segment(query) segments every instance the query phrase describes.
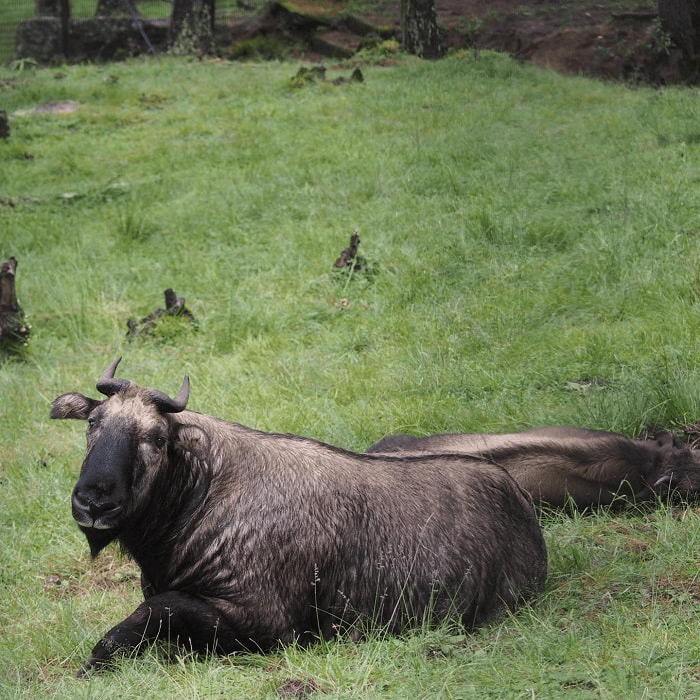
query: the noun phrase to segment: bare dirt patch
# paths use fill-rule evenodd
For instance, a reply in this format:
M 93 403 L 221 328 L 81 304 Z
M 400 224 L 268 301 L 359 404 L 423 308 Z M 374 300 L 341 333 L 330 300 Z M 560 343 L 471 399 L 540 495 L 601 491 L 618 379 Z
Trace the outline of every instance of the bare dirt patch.
M 644 0 L 633 6 L 625 0 L 612 0 L 603 5 L 591 0 L 472 0 L 437 0 L 438 19 L 444 30 L 448 47 L 455 49 L 489 49 L 508 53 L 520 59 L 567 74 L 580 74 L 608 79 L 622 79 L 656 83 L 677 82 L 690 78 L 683 66 L 678 53 L 668 42 L 669 37 L 659 30 L 657 4 Z M 375 5 L 371 12 L 360 13 L 359 18 L 378 27 L 392 27 L 397 37 L 399 33 L 399 1 Z M 332 29 L 331 42 L 352 49 L 357 48 L 359 41 L 357 33 L 341 24 Z M 322 60 L 323 56 L 318 51 L 308 50 L 299 56 L 310 61 Z M 338 13 L 342 12 L 341 3 L 325 0 Z
M 632 9 L 610 3 L 581 2 L 577 3 L 542 0 L 525 4 L 515 0 L 437 0 L 439 18 L 447 30 L 448 43 L 454 48 L 470 43 L 475 47 L 507 52 L 523 60 L 567 74 L 584 74 L 608 79 L 635 78 L 656 82 L 675 81 L 681 78 L 677 59 L 658 27 L 657 4 L 643 1 Z

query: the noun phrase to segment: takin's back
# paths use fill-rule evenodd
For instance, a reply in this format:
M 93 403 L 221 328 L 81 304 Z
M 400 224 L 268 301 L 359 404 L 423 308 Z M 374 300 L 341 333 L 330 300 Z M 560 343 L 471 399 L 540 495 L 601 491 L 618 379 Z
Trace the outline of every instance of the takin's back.
M 408 435 L 388 436 L 367 449 L 367 453 L 417 454 L 461 453 L 488 460 L 505 468 L 525 491 L 537 502 L 559 508 L 573 506 L 580 510 L 630 499 L 637 501 L 651 500 L 672 490 L 691 498 L 700 490 L 700 464 L 693 451 L 682 445 L 668 432 L 662 433 L 654 440 L 632 440 L 616 433 L 568 427 L 545 427 L 517 433 L 503 434 L 445 434 L 419 438 Z

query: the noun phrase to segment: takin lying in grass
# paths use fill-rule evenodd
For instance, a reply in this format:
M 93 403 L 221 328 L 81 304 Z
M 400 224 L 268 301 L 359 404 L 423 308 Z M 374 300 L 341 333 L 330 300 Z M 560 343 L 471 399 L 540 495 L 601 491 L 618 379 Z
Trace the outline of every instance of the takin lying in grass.
M 573 507 L 578 510 L 616 503 L 649 501 L 675 492 L 684 497 L 695 497 L 700 490 L 700 458 L 668 432 L 661 433 L 653 440 L 633 440 L 615 433 L 569 427 L 545 427 L 512 434 L 445 434 L 419 438 L 408 435 L 387 436 L 366 451 L 373 454 L 434 454 L 457 453 L 504 467 L 523 489 L 538 503 L 557 508 Z
M 264 651 L 285 643 L 308 644 L 315 639 L 358 634 L 370 624 L 395 633 L 430 616 L 458 615 L 467 627 L 481 624 L 533 597 L 544 586 L 547 563 L 545 544 L 531 501 L 502 467 L 460 455 L 398 457 L 359 455 L 299 436 L 265 433 L 185 409 L 190 391 L 187 376 L 176 398 L 113 377 L 118 359 L 97 382 L 97 389 L 108 398 L 99 401 L 71 392 L 54 400 L 51 417 L 87 420 L 87 450 L 72 498 L 73 516 L 86 536 L 93 556 L 115 539 L 140 565 L 145 601 L 98 642 L 80 673 L 106 666 L 117 653 L 136 653 L 144 644 L 162 639 L 196 652 Z

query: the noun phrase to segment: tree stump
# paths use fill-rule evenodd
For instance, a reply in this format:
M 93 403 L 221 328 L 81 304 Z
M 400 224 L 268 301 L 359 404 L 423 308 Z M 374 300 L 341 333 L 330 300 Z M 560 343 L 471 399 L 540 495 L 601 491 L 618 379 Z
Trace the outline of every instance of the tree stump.
M 358 232 L 354 231 L 350 238 L 349 246 L 343 250 L 338 258 L 334 262 L 332 271 L 337 280 L 343 280 L 345 290 L 352 279 L 363 283 L 371 283 L 379 271 L 378 265 L 374 261 L 369 261 L 364 257 L 358 253 L 360 242 L 360 237 Z
M 9 138 L 10 134 L 10 128 L 8 116 L 5 110 L 0 109 L 0 138 Z
M 9 351 L 16 351 L 27 344 L 30 333 L 30 327 L 27 323 L 22 309 L 19 304 L 16 293 L 15 284 L 17 261 L 13 256 L 0 265 L 0 350 Z
M 164 291 L 165 303 L 165 309 L 160 308 L 138 321 L 130 318 L 127 322 L 127 337 L 133 338 L 147 336 L 158 336 L 159 323 L 169 317 L 178 317 L 188 322 L 195 331 L 198 327 L 197 320 L 185 305 L 185 298 L 180 297 L 170 288 Z M 184 326 L 177 328 L 171 328 L 166 332 L 162 332 L 161 335 L 175 336 Z
M 342 268 L 350 266 L 355 267 L 362 267 L 365 262 L 363 258 L 357 256 L 358 249 L 360 242 L 359 233 L 356 231 L 351 235 L 349 247 L 343 250 L 340 255 L 336 260 L 334 264 L 334 269 Z

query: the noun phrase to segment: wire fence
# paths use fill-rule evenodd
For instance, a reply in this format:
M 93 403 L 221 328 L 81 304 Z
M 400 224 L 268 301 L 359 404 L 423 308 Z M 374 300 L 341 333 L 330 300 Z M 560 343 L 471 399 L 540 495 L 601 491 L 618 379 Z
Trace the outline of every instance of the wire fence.
M 13 58 L 18 26 L 25 20 L 37 17 L 36 0 L 0 0 L 0 64 L 5 64 Z M 233 19 L 253 14 L 265 4 L 266 0 L 216 0 L 216 23 L 224 23 Z M 124 7 L 125 15 L 131 6 L 142 20 L 168 20 L 172 10 L 171 0 L 130 0 Z M 71 18 L 76 19 L 94 17 L 99 0 L 70 0 Z

